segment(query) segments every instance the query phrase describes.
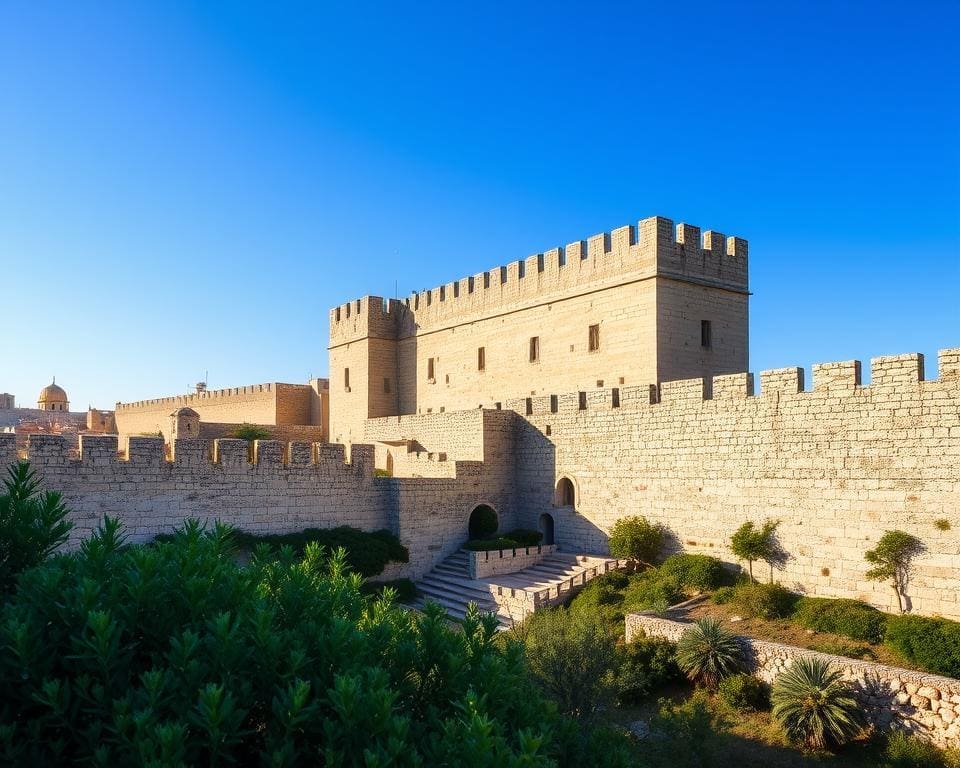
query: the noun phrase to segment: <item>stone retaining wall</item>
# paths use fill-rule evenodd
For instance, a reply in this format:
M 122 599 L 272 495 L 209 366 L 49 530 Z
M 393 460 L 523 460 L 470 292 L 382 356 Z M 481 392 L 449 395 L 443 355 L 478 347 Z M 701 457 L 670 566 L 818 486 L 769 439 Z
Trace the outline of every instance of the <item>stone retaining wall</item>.
M 797 657 L 819 657 L 842 671 L 844 678 L 853 683 L 855 691 L 871 723 L 879 729 L 899 728 L 926 738 L 943 747 L 960 747 L 960 680 L 848 658 L 741 636 L 753 674 L 770 684 Z M 625 617 L 627 642 L 641 636 L 659 637 L 675 642 L 691 624 L 660 618 L 646 614 L 629 614 Z
M 469 571 L 472 579 L 486 578 L 490 576 L 513 573 L 535 565 L 554 552 L 556 547 L 552 545 L 539 545 L 530 547 L 502 550 L 468 552 Z

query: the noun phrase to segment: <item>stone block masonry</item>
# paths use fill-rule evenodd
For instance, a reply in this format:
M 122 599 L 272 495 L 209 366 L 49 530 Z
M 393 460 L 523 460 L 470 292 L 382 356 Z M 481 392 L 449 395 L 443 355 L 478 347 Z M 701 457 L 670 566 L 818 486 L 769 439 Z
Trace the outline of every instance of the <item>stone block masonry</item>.
M 871 723 L 881 730 L 896 728 L 916 734 L 944 747 L 960 747 L 960 680 L 817 652 L 801 648 L 748 638 L 741 638 L 753 674 L 770 684 L 796 659 L 806 657 L 822 659 L 841 672 L 846 680 L 853 684 L 855 693 Z M 690 624 L 660 618 L 647 614 L 628 614 L 625 619 L 627 643 L 644 636 L 663 638 L 676 643 Z
M 898 610 L 891 586 L 867 580 L 864 556 L 886 530 L 901 529 L 920 538 L 927 550 L 917 558 L 907 591 L 907 607 L 914 612 L 960 618 L 960 358 L 956 349 L 940 352 L 938 380 L 924 380 L 921 354 L 874 358 L 871 385 L 862 386 L 858 361 L 813 366 L 813 389 L 805 390 L 802 368 L 762 372 L 758 395 L 750 373 L 664 383 L 657 387 L 607 389 L 507 401 L 504 405 L 519 414 L 513 448 L 517 469 L 515 482 L 522 527 L 536 527 L 542 514 L 553 516 L 557 544 L 566 549 L 603 552 L 610 527 L 624 515 L 642 515 L 665 526 L 672 533 L 671 547 L 736 561 L 728 545 L 731 534 L 745 521 L 781 520 L 778 535 L 791 559 L 773 576 L 791 589 L 815 595 L 861 599 L 886 611 Z M 564 504 L 556 488 L 566 478 L 574 488 L 573 505 Z

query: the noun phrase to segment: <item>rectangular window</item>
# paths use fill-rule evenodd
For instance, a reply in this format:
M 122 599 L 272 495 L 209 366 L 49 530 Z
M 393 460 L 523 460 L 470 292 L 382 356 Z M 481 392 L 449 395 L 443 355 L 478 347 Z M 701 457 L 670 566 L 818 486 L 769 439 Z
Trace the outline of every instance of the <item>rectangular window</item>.
M 588 344 L 588 348 L 590 352 L 598 351 L 600 347 L 600 328 L 599 324 L 589 325 Z
M 477 369 L 481 372 L 485 371 L 485 347 L 478 347 L 477 365 Z
M 350 372 L 349 368 L 344 368 L 344 385 L 345 389 L 349 391 L 350 385 Z
M 385 377 L 383 380 L 383 392 L 389 394 L 391 391 L 391 383 L 390 379 Z
M 701 320 L 701 346 L 708 349 L 712 347 L 712 328 L 711 321 L 707 320 Z
M 531 363 L 540 361 L 540 341 L 538 336 L 530 337 L 529 346 L 529 360 Z
M 428 359 L 427 370 L 427 377 L 429 381 L 435 381 L 435 359 L 431 357 Z

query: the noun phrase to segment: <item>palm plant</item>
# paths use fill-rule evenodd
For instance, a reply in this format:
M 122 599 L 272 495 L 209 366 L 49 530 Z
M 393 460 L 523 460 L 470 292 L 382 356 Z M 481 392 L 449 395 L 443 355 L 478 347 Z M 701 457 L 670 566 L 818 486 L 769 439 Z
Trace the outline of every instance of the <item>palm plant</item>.
M 717 619 L 707 617 L 699 620 L 684 632 L 677 645 L 676 658 L 678 665 L 691 681 L 715 690 L 721 679 L 741 671 L 744 659 L 742 647 L 736 636 L 724 628 Z
M 775 679 L 771 694 L 772 714 L 785 730 L 789 738 L 812 749 L 823 749 L 831 745 L 840 745 L 860 732 L 864 723 L 860 707 L 849 684 L 842 679 L 840 672 L 832 669 L 828 662 L 814 657 L 804 657 L 794 660 L 793 664 Z

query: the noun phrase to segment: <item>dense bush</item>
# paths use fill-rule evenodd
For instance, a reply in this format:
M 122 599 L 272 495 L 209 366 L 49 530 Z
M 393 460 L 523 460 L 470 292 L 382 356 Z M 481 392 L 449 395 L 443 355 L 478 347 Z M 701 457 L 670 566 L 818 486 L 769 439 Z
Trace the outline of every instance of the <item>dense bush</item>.
M 246 441 L 265 440 L 270 439 L 271 435 L 270 430 L 263 426 L 254 424 L 244 423 L 231 431 L 227 436 L 230 438 L 248 440 Z
M 676 768 L 705 768 L 728 765 L 722 758 L 717 759 L 723 743 L 723 733 L 727 725 L 721 716 L 711 711 L 709 696 L 705 691 L 699 690 L 680 704 L 661 699 L 658 713 L 651 723 L 651 731 L 658 734 L 658 738 L 644 741 L 643 754 L 654 758 L 654 764 Z
M 944 768 L 947 764 L 944 753 L 927 740 L 901 731 L 894 731 L 887 739 L 882 758 L 881 768 Z
M 780 585 L 775 583 L 762 584 L 758 583 L 744 583 L 736 586 L 730 603 L 737 612 L 745 616 L 766 619 L 774 619 L 788 617 L 792 612 L 798 596 Z
M 864 717 L 850 685 L 844 681 L 840 672 L 831 668 L 827 662 L 815 657 L 799 657 L 775 679 L 771 693 L 774 719 L 782 726 L 790 739 L 815 750 L 842 744 L 859 733 L 864 726 Z
M 418 591 L 413 581 L 408 578 L 399 578 L 394 580 L 384 581 L 365 581 L 361 586 L 361 592 L 366 595 L 374 595 L 379 596 L 383 594 L 386 589 L 392 590 L 393 599 L 398 602 L 405 603 L 410 603 L 417 597 Z
M 877 644 L 883 640 L 887 622 L 887 615 L 864 603 L 855 600 L 803 597 L 798 600 L 794 609 L 793 618 L 803 627 L 817 631 L 838 634 L 856 640 Z
M 22 575 L 17 590 L 0 611 L 0 763 L 19 765 L 87 764 L 97 766 L 169 765 L 458 765 L 467 744 L 473 765 L 548 765 L 544 741 L 550 715 L 541 697 L 526 688 L 522 649 L 494 642 L 495 621 L 472 610 L 459 630 L 451 629 L 445 612 L 431 604 L 421 616 L 360 595 L 360 575 L 349 574 L 342 551 L 328 557 L 317 544 L 308 545 L 301 561 L 287 547 L 276 556 L 261 557 L 262 547 L 245 568 L 236 565 L 231 535 L 220 526 L 208 532 L 191 522 L 169 542 L 125 548 L 116 522 L 110 521 L 74 555 L 56 557 Z
M 659 558 L 665 542 L 666 533 L 662 525 L 651 523 L 643 516 L 629 516 L 618 519 L 611 528 L 608 545 L 612 556 L 651 565 L 655 564 Z
M 472 539 L 482 539 L 490 537 L 497 532 L 499 525 L 497 515 L 493 509 L 485 505 L 481 505 L 474 510 L 471 514 L 469 524 L 469 534 Z
M 569 606 L 571 614 L 583 616 L 591 615 L 599 618 L 613 634 L 619 635 L 624 633 L 624 590 L 630 582 L 630 576 L 623 571 L 616 570 L 595 578 L 573 599 Z
M 464 548 L 471 551 L 488 551 L 529 547 L 538 545 L 542 538 L 542 532 L 528 529 L 515 529 L 495 538 L 483 539 L 472 539 L 465 544 Z
M 721 700 L 728 706 L 739 711 L 762 711 L 769 708 L 769 692 L 765 683 L 759 679 L 749 674 L 740 673 L 728 677 L 721 680 L 718 686 L 718 694 Z
M 677 645 L 676 660 L 679 667 L 691 681 L 715 690 L 722 679 L 742 670 L 744 662 L 744 652 L 739 640 L 714 618 L 703 618 L 684 631 Z
M 389 562 L 407 562 L 410 554 L 394 534 L 385 530 L 369 532 L 346 526 L 327 529 L 307 529 L 295 533 L 260 535 L 238 530 L 234 531 L 232 535 L 238 547 L 253 550 L 259 545 L 267 545 L 276 550 L 286 546 L 291 547 L 295 555 L 301 555 L 309 544 L 316 543 L 330 552 L 338 548 L 346 549 L 346 564 L 362 576 L 371 577 L 380 574 Z M 157 537 L 160 542 L 170 537 Z
M 672 681 L 681 679 L 682 675 L 675 659 L 676 645 L 660 638 L 639 638 L 618 648 L 618 701 L 622 704 L 635 704 L 643 700 L 653 691 Z
M 653 610 L 660 612 L 684 599 L 684 593 L 681 583 L 676 577 L 664 574 L 660 569 L 649 569 L 632 577 L 624 593 L 623 607 L 626 612 L 632 611 Z
M 659 568 L 662 574 L 676 578 L 682 586 L 703 591 L 712 590 L 732 582 L 732 576 L 717 558 L 701 554 L 677 554 L 667 558 Z
M 913 663 L 931 672 L 952 677 L 960 677 L 960 623 L 944 619 L 930 618 L 913 615 L 890 616 L 886 627 L 885 643 Z
M 40 563 L 61 544 L 65 542 L 73 524 L 66 520 L 68 512 L 58 492 L 40 492 L 38 478 L 27 462 L 18 462 L 11 466 L 3 483 L 5 492 L 0 497 L 0 596 L 12 589 L 17 576 L 24 571 Z
M 731 586 L 726 586 L 716 589 L 711 596 L 711 600 L 714 604 L 721 605 L 727 604 L 731 602 L 735 595 L 735 588 Z
M 588 722 L 605 708 L 617 693 L 617 678 L 616 673 L 617 651 L 614 636 L 599 617 L 582 613 L 573 613 L 563 608 L 541 610 L 528 617 L 515 632 L 525 645 L 528 666 L 535 681 L 545 694 L 556 703 L 561 713 Z

